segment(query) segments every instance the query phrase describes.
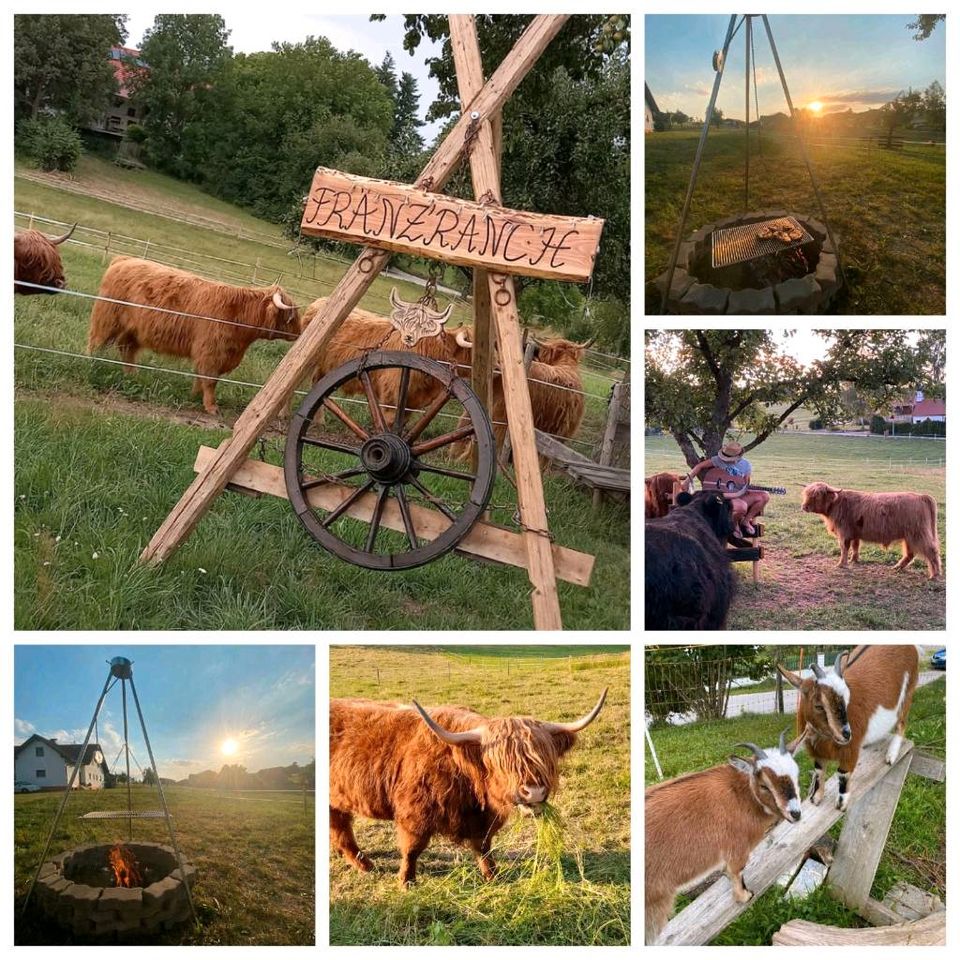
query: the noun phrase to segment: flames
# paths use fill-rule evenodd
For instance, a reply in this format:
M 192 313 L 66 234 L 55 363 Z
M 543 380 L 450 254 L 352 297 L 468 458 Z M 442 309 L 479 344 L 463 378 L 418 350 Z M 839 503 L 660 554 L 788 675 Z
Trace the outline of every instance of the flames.
M 118 844 L 109 851 L 108 858 L 109 865 L 114 875 L 115 886 L 128 888 L 142 886 L 142 877 L 138 862 L 130 849 Z

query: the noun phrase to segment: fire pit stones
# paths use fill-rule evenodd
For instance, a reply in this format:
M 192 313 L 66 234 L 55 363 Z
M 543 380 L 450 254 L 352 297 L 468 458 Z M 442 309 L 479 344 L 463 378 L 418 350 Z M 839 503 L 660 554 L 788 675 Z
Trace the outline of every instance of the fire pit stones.
M 825 311 L 840 285 L 838 260 L 823 224 L 810 216 L 779 210 L 764 210 L 725 218 L 704 226 L 692 234 L 682 243 L 667 303 L 667 311 L 676 314 L 811 314 Z M 740 224 L 746 224 L 793 215 L 818 242 L 820 249 L 815 269 L 803 277 L 785 280 L 772 286 L 736 290 L 701 282 L 689 271 L 715 230 Z M 667 275 L 665 271 L 654 281 L 662 294 Z
M 173 847 L 153 843 L 135 842 L 126 845 L 145 869 L 162 878 L 144 887 L 93 886 L 70 879 L 75 875 L 89 877 L 91 871 L 105 864 L 113 845 L 88 844 L 60 854 L 43 864 L 36 887 L 38 905 L 48 918 L 78 935 L 101 937 L 138 931 L 167 930 L 190 919 L 191 914 L 186 891 L 182 882 Z M 191 888 L 197 873 L 195 866 L 185 862 L 184 869 Z

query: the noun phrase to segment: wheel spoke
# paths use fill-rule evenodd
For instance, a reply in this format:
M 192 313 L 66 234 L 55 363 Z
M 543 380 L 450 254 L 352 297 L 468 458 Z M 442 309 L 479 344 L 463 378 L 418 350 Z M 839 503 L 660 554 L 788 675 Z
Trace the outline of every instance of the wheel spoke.
M 383 511 L 389 492 L 389 486 L 381 486 L 370 523 L 370 527 L 366 541 L 365 550 L 368 553 L 372 553 L 379 528 Z
M 452 389 L 448 386 L 445 392 L 439 395 L 429 406 L 425 411 L 423 415 L 417 422 L 404 436 L 407 441 L 412 444 L 421 434 L 442 408 L 452 396 Z
M 359 456 L 360 448 L 337 442 L 325 439 L 306 436 L 302 436 L 300 442 L 313 446 L 350 455 Z
M 393 429 L 398 435 L 402 435 L 403 425 L 407 410 L 407 401 L 410 372 L 410 367 L 403 367 L 401 373 L 398 396 Z
M 321 526 L 327 529 L 365 493 L 373 487 L 375 481 L 372 479 L 363 485 L 357 488 L 349 495 L 329 514 L 321 522 Z
M 342 481 L 366 473 L 365 468 L 353 468 L 333 475 L 320 477 L 300 482 L 300 487 L 304 491 L 329 483 Z
M 474 434 L 474 427 L 472 423 L 467 426 L 432 439 L 412 446 L 411 451 L 414 456 L 418 456 L 464 439 Z
M 354 421 L 332 398 L 328 397 L 323 400 L 323 406 L 332 413 L 357 436 L 364 441 L 369 438 L 369 433 L 360 425 Z
M 375 427 L 378 433 L 382 433 L 387 431 L 386 422 L 383 413 L 376 396 L 370 379 L 369 374 L 366 370 L 361 370 L 359 374 L 360 381 L 365 393 Z
M 413 466 L 417 469 L 457 479 L 460 479 L 472 482 L 476 480 L 476 475 L 443 467 L 427 464 L 419 460 L 414 460 Z
M 457 516 L 443 501 L 438 498 L 416 477 L 411 474 L 408 477 L 409 481 L 423 494 L 425 498 L 440 510 L 446 517 L 452 521 L 457 521 Z
M 417 539 L 412 517 L 402 484 L 395 487 L 395 494 L 408 539 L 410 543 L 411 549 L 417 549 Z

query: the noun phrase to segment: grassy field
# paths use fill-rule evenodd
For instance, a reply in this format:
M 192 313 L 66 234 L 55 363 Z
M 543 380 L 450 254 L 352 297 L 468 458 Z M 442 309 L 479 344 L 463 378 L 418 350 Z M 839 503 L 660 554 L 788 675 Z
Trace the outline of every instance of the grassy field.
M 533 821 L 515 816 L 496 837 L 501 871 L 493 882 L 484 882 L 471 854 L 436 837 L 421 857 L 416 886 L 400 891 L 396 875 L 399 862 L 392 823 L 357 820 L 357 842 L 374 858 L 375 872 L 361 875 L 333 853 L 330 866 L 330 938 L 332 944 L 489 945 L 493 944 L 622 945 L 630 942 L 630 704 L 628 651 L 583 658 L 578 647 L 573 661 L 551 657 L 533 660 L 523 648 L 509 673 L 503 666 L 510 650 L 498 647 L 479 662 L 455 656 L 462 648 L 333 647 L 330 654 L 330 694 L 387 700 L 415 698 L 429 704 L 456 703 L 493 715 L 516 713 L 560 721 L 588 710 L 604 686 L 611 688 L 604 708 L 596 722 L 584 731 L 565 763 L 561 791 L 552 799 L 565 821 L 564 850 L 559 867 L 536 868 Z M 499 664 L 495 682 L 491 684 L 491 664 Z
M 844 314 L 941 314 L 945 312 L 946 267 L 945 148 L 908 143 L 902 151 L 820 142 L 808 146 L 831 226 L 838 242 L 850 289 L 831 309 Z M 646 248 L 647 312 L 659 312 L 659 296 L 649 283 L 668 266 L 699 135 L 698 130 L 650 134 L 645 138 Z M 766 137 L 762 141 L 762 155 L 756 156 L 756 140 L 752 143 L 750 167 L 750 210 L 781 208 L 820 217 L 813 190 L 796 141 L 789 136 Z M 743 211 L 743 131 L 710 131 L 685 232 L 686 236 L 708 222 Z
M 897 881 L 907 881 L 946 900 L 946 785 L 911 775 L 906 779 L 870 895 L 880 901 Z M 666 779 L 723 762 L 736 742 L 751 741 L 765 747 L 776 743 L 781 729 L 794 722 L 794 716 L 750 715 L 722 721 L 706 721 L 678 727 L 657 726 L 650 731 Z M 776 886 L 760 897 L 712 942 L 724 945 L 767 945 L 778 928 L 792 918 L 845 927 L 866 926 L 859 916 L 835 901 L 824 886 L 802 902 L 787 900 Z M 920 751 L 946 758 L 945 677 L 918 689 L 913 702 L 906 733 Z M 805 795 L 813 766 L 805 751 L 799 753 L 801 792 Z M 656 782 L 656 774 L 649 751 L 645 750 L 645 786 Z M 838 837 L 842 820 L 830 832 Z M 680 897 L 675 912 L 689 901 Z M 835 766 L 827 771 L 832 777 Z
M 144 370 L 126 376 L 118 366 L 18 349 L 15 356 L 17 512 L 16 517 L 17 626 L 22 629 L 227 628 L 523 628 L 531 625 L 528 580 L 522 569 L 485 566 L 451 556 L 409 573 L 378 577 L 319 552 L 298 526 L 287 503 L 223 496 L 186 546 L 160 571 L 147 573 L 135 564 L 139 552 L 190 483 L 197 446 L 221 441 L 256 389 L 227 383 L 217 387 L 221 418 L 208 416 L 190 394 L 191 378 Z M 253 271 L 221 260 L 255 265 L 259 282 L 281 281 L 301 305 L 330 292 L 347 265 L 324 257 L 298 265 L 275 225 L 262 222 L 189 186 L 152 173 L 122 171 L 88 156 L 73 179 L 43 178 L 23 167 L 15 182 L 16 210 L 82 224 L 62 250 L 70 288 L 94 294 L 107 263 L 106 238 L 85 228 L 112 232 L 109 253 L 147 254 L 229 282 L 251 283 Z M 545 482 L 551 529 L 558 542 L 598 556 L 591 588 L 559 586 L 567 627 L 625 630 L 629 624 L 629 526 L 625 509 L 609 504 L 595 517 L 589 510 L 590 494 L 559 476 L 548 476 Z M 76 353 L 84 353 L 91 301 L 77 297 L 16 297 L 14 321 L 16 342 Z M 584 371 L 587 410 L 576 447 L 589 455 L 602 434 L 610 382 L 600 373 Z M 288 347 L 280 341 L 258 341 L 229 378 L 258 385 L 268 377 Z M 380 277 L 361 305 L 384 314 L 392 284 L 411 300 L 421 288 Z M 493 494 L 493 521 L 510 525 L 516 504 L 515 490 L 501 477 Z M 145 353 L 142 362 L 188 373 L 189 363 Z M 286 423 L 273 425 L 267 458 L 278 463 Z M 469 320 L 468 306 L 458 301 L 452 323 Z M 139 244 L 118 239 L 119 235 L 140 237 Z
M 750 564 L 738 564 L 738 590 L 727 621 L 729 629 L 945 630 L 945 580 L 927 581 L 925 565 L 917 561 L 899 574 L 892 568 L 900 558 L 900 548 L 863 544 L 860 564 L 838 570 L 839 549 L 835 538 L 826 531 L 821 517 L 799 510 L 804 485 L 821 479 L 836 486 L 865 490 L 911 490 L 932 495 L 938 504 L 938 523 L 943 561 L 946 568 L 945 447 L 943 441 L 920 439 L 853 438 L 807 434 L 777 434 L 750 453 L 756 484 L 787 487 L 787 496 L 773 496 L 765 511 L 764 556 L 758 585 L 752 584 Z M 665 436 L 645 438 L 645 475 L 665 470 L 682 472 L 687 469 L 674 439 Z
M 184 858 L 196 866 L 198 873 L 192 892 L 201 928 L 189 923 L 176 931 L 152 936 L 149 943 L 182 945 L 312 945 L 315 940 L 315 812 L 312 794 L 305 812 L 301 797 L 283 793 L 233 795 L 172 785 L 164 790 Z M 70 944 L 71 935 L 38 920 L 32 909 L 24 918 L 20 910 L 62 796 L 61 792 L 15 795 L 14 816 L 15 943 L 19 944 Z M 118 789 L 106 791 L 77 791 L 69 800 L 50 853 L 58 853 L 84 843 L 108 843 L 124 838 L 120 821 L 103 821 L 101 826 L 78 819 L 81 814 L 94 809 L 114 809 L 125 806 L 125 792 Z M 145 821 L 134 824 L 134 839 L 169 843 L 163 821 Z M 156 808 L 158 798 L 154 788 L 134 785 L 134 809 Z

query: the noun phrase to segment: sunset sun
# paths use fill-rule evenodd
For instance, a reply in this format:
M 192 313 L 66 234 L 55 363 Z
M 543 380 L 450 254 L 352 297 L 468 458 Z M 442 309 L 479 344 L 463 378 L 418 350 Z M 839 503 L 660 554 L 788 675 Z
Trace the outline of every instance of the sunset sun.
M 808 105 L 808 109 L 812 112 L 818 114 L 822 111 L 823 107 L 822 102 L 818 101 L 813 101 Z
M 232 738 L 226 738 L 221 744 L 220 749 L 222 754 L 228 757 L 233 756 L 237 753 L 239 746 L 238 742 Z

